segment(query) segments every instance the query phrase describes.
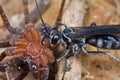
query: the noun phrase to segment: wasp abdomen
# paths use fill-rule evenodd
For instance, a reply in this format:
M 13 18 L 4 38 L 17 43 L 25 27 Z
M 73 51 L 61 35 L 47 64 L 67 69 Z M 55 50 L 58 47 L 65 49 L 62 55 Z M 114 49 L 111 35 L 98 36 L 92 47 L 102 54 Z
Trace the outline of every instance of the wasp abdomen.
M 104 49 L 120 49 L 120 41 L 116 36 L 110 35 L 94 35 L 96 36 L 91 36 L 86 39 L 86 41 L 87 43 L 96 47 L 98 47 Z

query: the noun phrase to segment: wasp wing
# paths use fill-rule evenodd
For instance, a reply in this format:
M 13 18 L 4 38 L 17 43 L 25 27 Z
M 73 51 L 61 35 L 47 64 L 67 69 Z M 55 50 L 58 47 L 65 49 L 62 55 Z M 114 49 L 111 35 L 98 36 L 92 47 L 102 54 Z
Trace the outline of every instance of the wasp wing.
M 84 37 L 96 35 L 102 35 L 107 34 L 105 35 L 110 34 L 119 34 L 120 32 L 120 25 L 104 25 L 106 26 L 102 25 L 103 26 L 95 26 L 87 27 L 89 26 L 85 27 L 72 27 L 70 28 L 74 31 L 69 34 L 68 35 L 68 36 L 73 38 Z

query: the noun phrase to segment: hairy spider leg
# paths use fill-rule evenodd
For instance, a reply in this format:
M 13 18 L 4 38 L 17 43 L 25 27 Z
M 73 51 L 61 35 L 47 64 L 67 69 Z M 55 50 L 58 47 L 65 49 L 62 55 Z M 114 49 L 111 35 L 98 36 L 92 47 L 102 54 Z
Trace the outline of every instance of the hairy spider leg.
M 18 55 L 16 56 L 15 56 L 9 60 L 5 63 L 4 64 L 0 64 L 0 70 L 1 72 L 5 72 L 8 67 L 9 69 L 9 66 L 13 65 L 16 60 L 17 59 L 23 55 Z
M 1 17 L 2 18 L 5 26 L 8 29 L 9 32 L 12 32 L 14 28 L 13 29 L 11 29 L 12 28 L 5 13 L 1 5 L 0 5 L 0 15 L 1 15 Z M 17 33 L 17 31 L 16 32 Z M 12 31 L 11 30 L 12 30 Z M 14 31 L 15 31 L 15 30 Z
M 65 2 L 65 0 L 63 0 L 61 4 L 61 5 L 58 16 L 56 20 L 56 22 L 59 21 L 57 22 L 61 21 L 61 20 L 63 13 L 62 13 L 64 8 Z
M 10 47 L 11 46 L 9 42 L 10 41 L 5 41 L 7 42 L 0 42 L 0 48 Z
M 24 14 L 25 24 L 28 24 L 30 20 L 29 19 L 29 13 L 28 4 L 28 0 L 23 0 L 24 12 Z
M 38 31 L 34 28 L 34 25 L 32 23 L 26 24 L 25 28 L 26 27 L 26 31 L 27 31 L 26 33 L 24 33 L 24 38 L 27 40 L 31 42 L 32 41 L 32 42 L 41 42 L 41 40 Z M 28 32 L 28 33 L 27 32 Z M 27 34 L 26 34 L 27 33 Z
M 15 49 L 9 47 L 9 48 L 5 50 L 5 51 L 1 53 L 0 57 L 0 61 L 4 59 L 7 55 L 12 55 L 10 56 L 18 54 L 24 54 L 26 51 L 25 47 L 26 49 L 27 46 L 27 41 L 24 39 L 20 40 L 18 40 L 14 41 L 16 40 L 11 40 L 9 44 L 12 46 L 17 46 L 17 48 L 13 48 Z
M 10 43 L 12 46 L 16 46 L 20 48 L 26 48 L 28 44 L 27 40 L 23 39 L 19 39 L 21 40 L 11 40 Z
M 21 74 L 19 74 L 15 80 L 22 80 L 27 76 L 30 71 L 22 71 Z
M 21 34 L 23 31 L 23 29 L 19 27 L 15 27 L 17 28 L 11 26 L 5 13 L 1 5 L 0 6 L 0 13 L 1 17 L 3 20 L 5 26 L 10 33 L 17 34 Z
M 9 21 L 8 20 L 3 9 L 1 5 L 0 6 L 0 14 L 6 27 L 8 30 L 8 27 L 10 27 Z M 3 42 L 5 43 L 1 42 L 0 44 L 0 48 L 5 47 L 9 47 L 10 46 L 9 42 Z
M 12 46 L 14 43 L 14 46 L 17 45 L 17 48 L 16 49 L 10 48 L 6 49 L 5 51 L 1 53 L 0 57 L 0 61 L 4 59 L 7 55 L 11 55 L 13 52 L 18 54 L 22 54 L 21 53 L 26 51 L 24 48 L 27 47 L 27 42 L 26 44 L 25 40 L 19 40 L 17 41 L 13 42 L 15 43 L 11 42 Z M 11 46 L 10 43 L 9 45 Z M 7 46 L 9 47 L 8 44 Z M 23 48 L 21 48 L 22 46 Z M 3 46 L 2 45 L 2 47 L 3 47 Z M 14 53 L 14 55 L 15 55 L 15 54 Z
M 4 23 L 7 29 L 10 27 L 10 24 L 6 15 L 1 5 L 0 6 L 0 13 Z
M 18 59 L 20 59 L 18 58 L 22 56 L 16 56 L 14 57 L 4 64 L 0 64 L 0 71 L 3 72 L 4 72 L 10 68 L 8 67 L 12 65 L 16 63 L 13 63 Z M 19 73 L 19 76 L 16 77 L 15 80 L 23 80 L 25 76 L 26 78 L 27 74 L 31 71 L 28 70 L 26 71 L 22 71 L 20 75 Z

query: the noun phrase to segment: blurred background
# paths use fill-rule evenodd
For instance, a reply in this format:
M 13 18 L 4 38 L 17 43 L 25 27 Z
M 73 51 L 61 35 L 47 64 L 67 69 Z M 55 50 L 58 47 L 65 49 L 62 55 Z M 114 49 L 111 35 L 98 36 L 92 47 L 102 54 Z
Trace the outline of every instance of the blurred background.
M 66 0 L 65 6 L 63 11 L 63 15 L 62 22 L 63 22 L 67 25 L 75 27 L 74 26 L 80 27 L 89 26 L 90 26 L 92 22 L 94 22 L 98 25 L 99 25 L 120 24 L 120 0 L 75 0 L 77 1 L 80 3 L 80 6 L 76 6 L 77 8 L 75 9 L 79 12 L 75 12 L 74 15 L 73 14 L 74 5 L 78 4 L 74 2 L 74 0 Z M 120 63 L 118 63 L 106 55 L 102 55 L 88 56 L 83 54 L 81 55 L 82 73 L 81 80 L 120 80 L 120 72 L 119 67 L 120 69 Z M 2 5 L 11 25 L 14 26 L 20 26 L 24 27 L 24 20 L 23 9 L 22 0 L 0 0 L 0 5 Z M 60 9 L 62 0 L 38 0 L 39 4 L 39 7 L 41 11 L 44 21 L 52 26 L 53 26 L 55 22 Z M 28 0 L 29 2 L 29 9 L 31 22 L 35 23 L 36 26 L 40 24 L 40 20 L 38 16 L 39 12 L 38 14 L 34 1 L 34 0 Z M 0 19 L 0 42 L 10 39 L 11 34 L 7 31 L 5 27 L 1 18 Z M 95 51 L 99 50 L 106 51 L 110 52 L 111 54 L 120 58 L 120 50 L 108 50 L 98 49 L 89 45 L 87 45 L 87 49 L 91 51 Z M 14 67 L 10 67 L 12 68 L 8 71 L 8 73 L 10 80 L 14 80 L 14 77 L 18 75 L 20 72 L 16 69 Z M 0 80 L 6 80 L 6 73 L 1 73 L 0 71 Z M 30 73 L 24 80 L 34 80 Z M 5 60 L 0 63 L 3 63 L 9 59 L 10 58 L 6 58 Z M 74 21 L 75 18 L 79 18 L 79 21 Z M 74 16 L 76 14 L 80 14 L 80 16 Z M 64 17 L 69 17 L 68 20 Z M 3 50 L 5 49 L 1 49 L 1 53 Z M 71 4 L 75 4 L 71 6 L 70 6 Z M 71 20 L 72 22 L 68 21 Z M 80 23 L 79 25 L 77 24 Z M 67 11 L 68 9 L 68 13 Z

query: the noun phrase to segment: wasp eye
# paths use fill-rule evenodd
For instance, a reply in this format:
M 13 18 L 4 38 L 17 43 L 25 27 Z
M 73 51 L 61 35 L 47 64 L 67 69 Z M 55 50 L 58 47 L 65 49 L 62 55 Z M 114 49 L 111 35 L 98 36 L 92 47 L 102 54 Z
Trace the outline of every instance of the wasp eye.
M 48 37 L 44 37 L 42 40 L 42 45 L 47 48 L 50 46 L 50 41 Z
M 51 39 L 51 43 L 54 45 L 59 43 L 59 36 L 60 35 L 56 34 L 52 36 Z

